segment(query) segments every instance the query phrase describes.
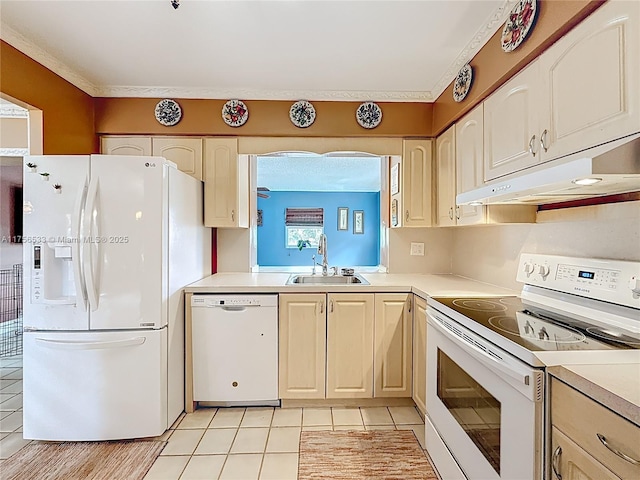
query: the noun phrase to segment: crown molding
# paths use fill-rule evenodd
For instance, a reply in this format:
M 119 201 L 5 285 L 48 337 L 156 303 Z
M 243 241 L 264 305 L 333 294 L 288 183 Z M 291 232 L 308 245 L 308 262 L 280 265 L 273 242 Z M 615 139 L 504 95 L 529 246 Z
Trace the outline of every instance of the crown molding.
M 94 97 L 96 92 L 96 86 L 74 70 L 52 55 L 29 40 L 4 22 L 0 20 L 0 38 L 37 62 L 41 64 L 86 93 Z
M 29 155 L 29 150 L 26 148 L 0 148 L 0 156 L 11 157 L 20 157 Z
M 424 91 L 334 91 L 312 90 L 270 90 L 248 89 L 225 89 L 169 87 L 104 86 L 97 89 L 97 97 L 135 97 L 221 99 L 236 98 L 244 100 L 295 100 L 306 99 L 316 101 L 368 101 L 391 102 L 428 102 L 433 100 L 432 92 Z
M 471 40 L 456 59 L 445 72 L 432 90 L 433 97 L 437 99 L 451 83 L 455 78 L 462 67 L 472 59 L 506 21 L 510 12 L 517 0 L 504 0 L 489 18 L 485 25 L 480 28 L 475 34 Z

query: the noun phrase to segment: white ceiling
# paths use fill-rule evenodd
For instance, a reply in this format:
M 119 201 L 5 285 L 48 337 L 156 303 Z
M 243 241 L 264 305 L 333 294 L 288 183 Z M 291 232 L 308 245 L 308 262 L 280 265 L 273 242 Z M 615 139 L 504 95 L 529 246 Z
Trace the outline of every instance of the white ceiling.
M 321 191 L 344 192 L 379 192 L 381 185 L 381 157 L 343 157 L 323 156 L 310 154 L 302 156 L 292 153 L 291 155 L 277 156 L 259 156 L 257 164 L 257 183 L 259 187 L 265 187 L 272 191 Z
M 168 0 L 38 0 L 0 0 L 0 37 L 93 96 L 201 98 L 279 99 L 405 101 L 434 101 L 452 80 L 457 72 L 502 25 L 514 0 L 400 0 L 332 1 L 328 0 L 248 1 L 180 0 L 180 7 L 175 11 Z

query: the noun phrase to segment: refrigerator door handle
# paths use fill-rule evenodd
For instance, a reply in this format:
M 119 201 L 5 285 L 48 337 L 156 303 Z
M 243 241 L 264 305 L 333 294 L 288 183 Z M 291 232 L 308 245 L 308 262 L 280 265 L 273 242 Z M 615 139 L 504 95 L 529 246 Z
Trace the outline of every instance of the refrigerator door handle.
M 129 339 L 113 341 L 92 342 L 64 341 L 60 341 L 44 339 L 36 339 L 36 342 L 47 348 L 69 350 L 84 350 L 107 349 L 142 345 L 146 342 L 146 337 L 134 337 Z
M 98 236 L 98 232 L 93 232 L 94 212 L 98 190 L 98 182 L 97 178 L 92 178 L 89 184 L 85 209 L 84 213 L 82 247 L 83 250 L 82 255 L 83 269 L 89 306 L 91 311 L 97 310 L 99 298 L 96 286 L 95 273 L 93 266 L 94 248 L 99 247 Z
M 72 242 L 71 246 L 72 254 L 72 262 L 74 275 L 74 279 L 76 287 L 76 300 L 83 310 L 87 310 L 87 303 L 86 282 L 84 277 L 84 273 L 82 269 L 82 258 L 81 231 L 83 223 L 85 211 L 83 207 L 85 205 L 87 190 L 87 179 L 85 178 L 79 191 L 74 208 L 74 216 L 72 220 Z

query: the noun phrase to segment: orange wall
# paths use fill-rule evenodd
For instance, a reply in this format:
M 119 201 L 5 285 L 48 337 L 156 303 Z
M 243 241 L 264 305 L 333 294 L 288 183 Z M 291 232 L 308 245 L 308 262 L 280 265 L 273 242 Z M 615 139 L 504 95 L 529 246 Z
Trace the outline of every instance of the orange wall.
M 474 77 L 472 86 L 466 98 L 457 104 L 453 99 L 453 81 L 434 103 L 433 129 L 430 133 L 436 136 L 480 102 L 507 80 L 514 75 L 592 12 L 604 3 L 603 1 L 583 0 L 538 0 L 538 13 L 536 22 L 525 41 L 514 51 L 505 54 L 501 47 L 502 26 L 471 61 Z
M 174 99 L 180 104 L 183 113 L 181 121 L 177 125 L 170 127 L 163 126 L 155 119 L 154 110 L 159 98 L 97 98 L 96 103 L 96 133 L 101 134 L 145 134 L 192 135 L 272 136 L 339 137 L 374 136 L 399 137 L 424 136 L 431 131 L 432 104 L 420 103 L 378 103 L 383 111 L 383 119 L 379 126 L 370 130 L 362 128 L 355 120 L 355 110 L 361 102 L 340 102 L 312 101 L 317 115 L 315 122 L 308 128 L 296 128 L 289 119 L 289 110 L 293 101 L 270 101 L 244 100 L 250 113 L 247 122 L 241 127 L 230 127 L 222 121 L 221 110 L 226 100 Z
M 98 146 L 94 128 L 94 103 L 93 98 L 51 71 L 3 41 L 0 41 L 0 92 L 26 103 L 43 111 L 43 154 L 84 154 L 98 152 Z

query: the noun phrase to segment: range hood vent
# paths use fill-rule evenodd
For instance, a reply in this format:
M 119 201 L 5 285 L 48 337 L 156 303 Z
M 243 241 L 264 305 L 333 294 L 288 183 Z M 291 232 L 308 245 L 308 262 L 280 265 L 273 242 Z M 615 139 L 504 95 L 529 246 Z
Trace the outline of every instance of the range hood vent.
M 526 169 L 507 178 L 490 183 L 471 191 L 457 195 L 456 200 L 457 205 L 502 204 L 524 204 L 539 205 L 630 192 L 640 191 L 640 133 L 544 164 Z M 589 185 L 589 181 L 596 182 Z

